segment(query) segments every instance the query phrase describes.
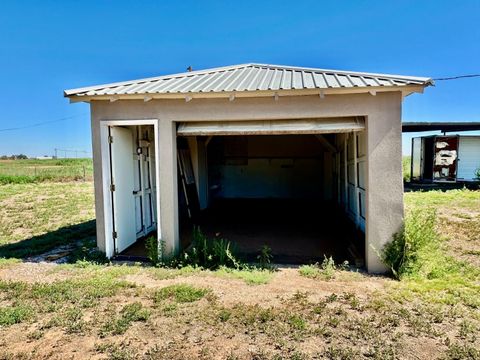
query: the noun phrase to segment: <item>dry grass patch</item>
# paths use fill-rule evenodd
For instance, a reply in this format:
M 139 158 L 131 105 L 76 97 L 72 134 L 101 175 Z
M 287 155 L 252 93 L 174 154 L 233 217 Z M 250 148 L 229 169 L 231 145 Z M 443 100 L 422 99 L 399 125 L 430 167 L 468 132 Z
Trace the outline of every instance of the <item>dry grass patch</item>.
M 93 184 L 89 182 L 71 182 L 63 183 L 19 184 L 0 185 L 0 257 L 8 258 L 13 257 L 20 258 L 44 252 L 56 246 L 75 242 L 95 235 L 94 217 Z

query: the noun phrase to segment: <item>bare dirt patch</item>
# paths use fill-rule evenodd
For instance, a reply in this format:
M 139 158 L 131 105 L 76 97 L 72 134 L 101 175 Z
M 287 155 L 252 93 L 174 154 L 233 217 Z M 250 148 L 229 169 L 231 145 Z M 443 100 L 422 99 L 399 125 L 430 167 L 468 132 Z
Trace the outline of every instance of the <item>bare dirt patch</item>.
M 332 293 L 351 292 L 364 299 L 372 292 L 384 289 L 386 278 L 363 275 L 345 272 L 338 274 L 340 279 L 343 275 L 344 280 L 330 281 L 323 281 L 300 276 L 297 268 L 289 268 L 279 268 L 275 273 L 271 281 L 262 285 L 249 285 L 238 279 L 219 278 L 213 274 L 203 273 L 177 279 L 156 280 L 147 273 L 142 273 L 126 276 L 125 279 L 148 288 L 155 288 L 168 286 L 173 284 L 180 283 L 212 289 L 213 293 L 218 296 L 220 302 L 226 305 L 234 305 L 241 299 L 242 303 L 249 305 L 257 304 L 264 307 L 276 306 L 280 304 L 282 299 L 290 297 L 299 292 L 309 293 L 309 298 L 315 301 Z

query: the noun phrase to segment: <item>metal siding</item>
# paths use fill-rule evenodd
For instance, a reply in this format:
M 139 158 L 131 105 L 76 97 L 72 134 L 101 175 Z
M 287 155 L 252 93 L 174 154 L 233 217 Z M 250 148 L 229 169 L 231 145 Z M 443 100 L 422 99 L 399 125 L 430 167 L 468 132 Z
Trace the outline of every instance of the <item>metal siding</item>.
M 463 180 L 468 181 L 475 180 L 475 171 L 480 168 L 480 137 L 466 136 L 460 136 L 459 142 L 459 146 L 458 167 L 457 180 Z

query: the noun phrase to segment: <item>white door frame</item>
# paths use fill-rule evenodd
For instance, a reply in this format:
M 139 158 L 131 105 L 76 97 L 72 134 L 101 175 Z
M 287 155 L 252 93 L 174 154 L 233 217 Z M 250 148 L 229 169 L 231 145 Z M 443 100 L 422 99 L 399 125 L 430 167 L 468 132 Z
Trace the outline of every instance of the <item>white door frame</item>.
M 113 234 L 113 222 L 112 203 L 110 187 L 111 183 L 110 160 L 109 127 L 114 126 L 154 125 L 155 153 L 155 176 L 156 202 L 157 240 L 160 241 L 161 237 L 160 191 L 159 186 L 159 155 L 158 132 L 158 119 L 140 119 L 136 120 L 132 119 L 130 120 L 100 120 L 100 132 L 102 172 L 103 203 L 104 215 L 105 247 L 105 251 L 107 258 L 113 257 L 115 253 Z

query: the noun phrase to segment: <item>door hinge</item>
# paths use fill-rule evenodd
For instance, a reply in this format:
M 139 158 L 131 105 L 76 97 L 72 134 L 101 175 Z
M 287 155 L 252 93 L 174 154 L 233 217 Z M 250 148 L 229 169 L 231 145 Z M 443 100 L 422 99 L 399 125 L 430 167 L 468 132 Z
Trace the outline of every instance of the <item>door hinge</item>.
M 112 136 L 108 136 L 108 140 L 109 144 L 112 144 L 113 142 L 113 137 Z
M 113 231 L 112 234 L 113 239 L 116 239 L 117 237 L 117 232 L 115 231 Z
M 115 191 L 115 186 L 116 185 L 112 184 L 110 186 L 110 191 L 113 192 Z

